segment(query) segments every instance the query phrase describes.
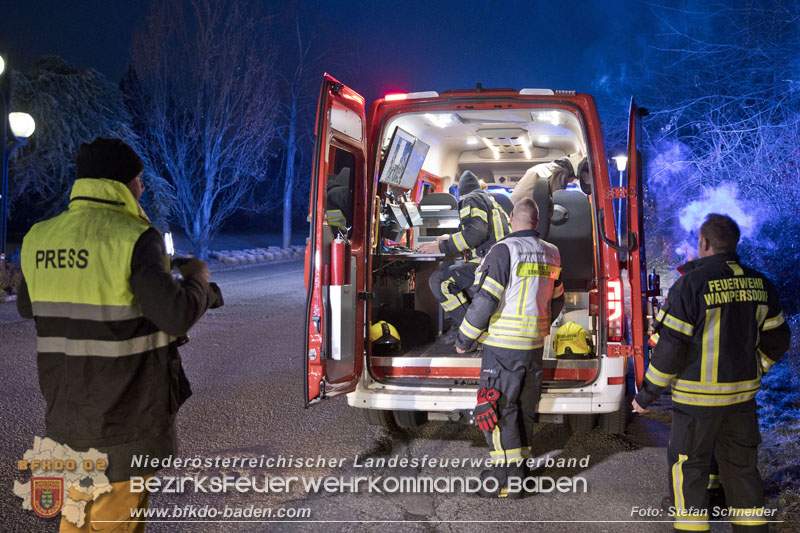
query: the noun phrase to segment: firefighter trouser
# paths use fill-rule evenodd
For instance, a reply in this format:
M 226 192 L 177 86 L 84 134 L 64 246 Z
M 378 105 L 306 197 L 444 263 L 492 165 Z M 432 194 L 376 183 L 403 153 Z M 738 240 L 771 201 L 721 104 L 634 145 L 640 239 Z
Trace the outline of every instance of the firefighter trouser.
M 447 317 L 451 319 L 453 327 L 457 329 L 463 320 L 472 295 L 471 289 L 475 278 L 475 272 L 479 264 L 478 262 L 470 262 L 459 261 L 449 266 L 442 266 L 429 277 L 429 284 L 432 292 L 442 307 Z
M 674 404 L 672 426 L 668 449 L 669 475 L 670 489 L 675 510 L 674 530 L 709 531 L 708 489 L 712 462 L 716 458 L 721 482 L 724 486 L 728 509 L 711 509 L 710 514 L 732 522 L 733 531 L 767 531 L 761 478 L 757 468 L 758 445 L 761 441 L 756 412 L 754 408 L 747 407 L 742 410 L 723 412 L 700 417 L 681 410 L 679 405 Z
M 490 455 L 495 466 L 507 465 L 531 457 L 531 444 L 536 411 L 541 393 L 543 372 L 542 367 L 543 347 L 530 350 L 513 350 L 484 345 L 482 357 L 480 380 L 480 386 L 498 390 L 501 394 L 495 406 L 499 421 L 493 432 L 484 432 L 490 448 Z
M 149 492 L 145 490 L 137 493 L 130 491 L 130 480 L 111 483 L 112 490 L 99 496 L 95 501 L 90 501 L 84 509 L 85 517 L 83 525 L 79 527 L 66 519 L 62 513 L 59 532 L 64 533 L 88 533 L 92 531 L 102 531 L 120 533 L 141 533 L 145 532 L 146 516 L 133 517 L 131 512 L 135 509 L 147 509 Z M 152 477 L 152 474 L 144 477 L 148 479 Z

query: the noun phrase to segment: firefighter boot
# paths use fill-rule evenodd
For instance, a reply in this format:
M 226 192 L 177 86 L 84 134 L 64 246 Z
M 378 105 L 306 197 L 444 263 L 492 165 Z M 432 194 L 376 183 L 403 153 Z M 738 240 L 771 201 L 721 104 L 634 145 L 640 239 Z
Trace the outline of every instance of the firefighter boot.
M 514 465 L 505 466 L 497 466 L 483 471 L 480 476 L 481 480 L 481 489 L 478 493 L 479 496 L 486 498 L 496 498 L 519 499 L 524 496 L 521 485 L 524 479 L 524 473 L 522 465 Z M 509 480 L 513 480 L 517 487 L 511 487 L 515 490 L 509 490 Z M 489 478 L 494 478 L 495 482 Z
M 436 340 L 436 344 L 441 345 L 453 346 L 455 344 L 459 331 L 458 326 L 453 326 L 448 330 L 440 335 Z
M 724 489 L 721 485 L 715 488 L 708 489 L 709 499 L 709 515 L 711 520 L 721 520 L 721 514 L 719 514 L 719 510 L 725 510 L 728 508 L 725 495 Z

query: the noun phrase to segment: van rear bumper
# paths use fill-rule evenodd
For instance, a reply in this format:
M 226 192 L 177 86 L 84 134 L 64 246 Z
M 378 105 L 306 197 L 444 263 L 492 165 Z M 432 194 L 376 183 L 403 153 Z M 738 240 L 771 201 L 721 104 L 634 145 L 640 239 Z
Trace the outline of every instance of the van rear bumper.
M 354 407 L 383 410 L 400 410 L 438 412 L 454 412 L 474 409 L 477 386 L 432 387 L 392 385 L 377 383 L 365 374 L 359 382 L 357 389 L 347 395 L 348 404 Z M 579 414 L 604 413 L 616 411 L 625 399 L 624 388 L 625 359 L 621 357 L 603 357 L 598 377 L 593 384 L 583 387 L 564 389 L 551 389 L 542 393 L 537 412 L 544 414 Z M 608 383 L 610 378 L 613 384 Z

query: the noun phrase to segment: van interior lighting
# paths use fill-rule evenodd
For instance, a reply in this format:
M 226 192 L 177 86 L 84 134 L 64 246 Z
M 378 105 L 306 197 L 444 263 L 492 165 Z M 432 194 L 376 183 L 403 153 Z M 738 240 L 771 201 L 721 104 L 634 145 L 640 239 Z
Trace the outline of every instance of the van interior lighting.
M 628 157 L 624 155 L 618 155 L 613 157 L 616 163 L 617 169 L 620 173 L 626 169 Z
M 495 160 L 499 160 L 499 149 L 492 144 L 489 140 L 484 137 L 480 137 L 483 142 L 492 152 Z
M 540 144 L 548 144 L 550 141 L 550 137 L 548 136 L 540 136 L 537 138 L 537 142 Z
M 407 93 L 392 93 L 390 94 L 386 94 L 383 98 L 387 101 L 394 101 L 403 100 L 407 99 L 408 95 Z
M 531 150 L 530 152 L 529 145 L 530 143 L 528 138 L 523 135 L 519 137 L 520 142 L 522 147 L 525 154 L 526 159 L 531 159 L 532 157 Z
M 549 123 L 555 125 L 560 125 L 560 118 L 558 112 L 554 111 L 545 111 L 543 112 L 534 112 L 532 113 L 534 120 L 544 123 Z
M 469 145 L 477 145 L 478 143 L 479 142 L 477 137 L 475 136 L 469 136 L 468 138 L 467 136 L 466 144 Z
M 453 122 L 453 116 L 450 114 L 425 114 L 424 117 L 435 126 L 441 128 L 445 128 Z

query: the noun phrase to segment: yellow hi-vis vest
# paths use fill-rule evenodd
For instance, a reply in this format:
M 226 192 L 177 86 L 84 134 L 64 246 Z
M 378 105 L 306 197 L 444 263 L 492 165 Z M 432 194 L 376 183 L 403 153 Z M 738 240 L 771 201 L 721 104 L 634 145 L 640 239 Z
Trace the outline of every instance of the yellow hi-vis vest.
M 73 446 L 112 445 L 163 432 L 170 425 L 177 406 L 171 397 L 174 363 L 169 356 L 169 344 L 173 339 L 143 316 L 130 288 L 131 264 L 134 247 L 140 236 L 152 226 L 125 184 L 108 179 L 78 179 L 73 186 L 68 210 L 53 218 L 36 224 L 24 238 L 22 250 L 22 269 L 36 320 L 39 382 L 47 404 L 46 424 L 48 437 Z
M 556 281 L 559 277 L 561 269 L 560 254 L 557 247 L 540 239 L 516 237 L 512 235 L 501 241 L 508 247 L 510 258 L 510 278 L 497 310 L 492 316 L 485 336 L 480 340 L 484 344 L 503 348 L 523 350 L 537 348 L 543 346 L 551 324 L 550 307 Z

